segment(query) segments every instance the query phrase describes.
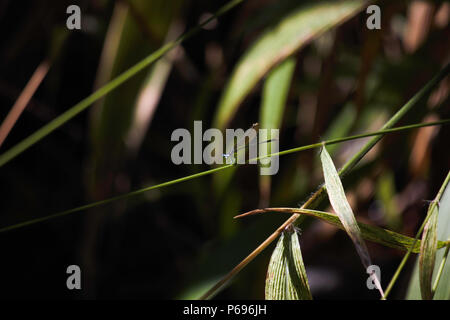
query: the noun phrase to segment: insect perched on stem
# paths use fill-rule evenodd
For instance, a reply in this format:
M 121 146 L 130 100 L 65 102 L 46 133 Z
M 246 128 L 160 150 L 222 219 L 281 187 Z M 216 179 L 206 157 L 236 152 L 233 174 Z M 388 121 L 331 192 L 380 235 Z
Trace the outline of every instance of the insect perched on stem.
M 248 129 L 243 133 L 237 137 L 236 143 L 233 142 L 227 153 L 223 154 L 223 156 L 227 161 L 227 163 L 232 163 L 236 164 L 236 156 L 250 147 L 255 146 L 259 144 L 266 143 L 276 140 L 277 139 L 270 139 L 258 143 L 259 123 L 254 123 L 251 128 Z M 228 147 L 228 142 L 227 145 Z

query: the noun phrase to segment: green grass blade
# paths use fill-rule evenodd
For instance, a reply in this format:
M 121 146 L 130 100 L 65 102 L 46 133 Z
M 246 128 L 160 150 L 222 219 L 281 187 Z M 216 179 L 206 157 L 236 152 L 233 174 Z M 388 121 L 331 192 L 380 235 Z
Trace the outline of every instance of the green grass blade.
M 233 163 L 216 168 L 180 178 L 162 183 L 157 185 L 145 187 L 125 194 L 91 203 L 50 215 L 1 228 L 0 229 L 0 233 L 31 225 L 84 210 L 108 204 L 115 201 L 126 199 L 130 197 L 138 195 L 148 191 L 187 181 L 193 179 L 203 176 L 209 175 L 226 169 L 235 168 L 237 167 Z M 265 157 L 280 156 L 292 153 L 321 147 L 325 144 L 333 144 L 369 136 L 373 136 L 416 128 L 435 125 L 441 125 L 446 123 L 450 123 L 450 119 L 440 121 L 417 124 L 383 130 L 375 132 L 336 139 L 291 149 L 265 156 Z M 262 160 L 263 157 L 257 158 Z M 319 189 L 320 194 L 322 189 Z
M 103 97 L 109 93 L 160 58 L 169 51 L 197 33 L 207 24 L 214 19 L 222 15 L 240 3 L 245 0 L 232 0 L 222 7 L 213 15 L 200 24 L 185 33 L 175 40 L 166 44 L 112 80 L 56 118 L 29 136 L 7 151 L 0 155 L 0 167 L 4 165 L 29 148 L 79 114 L 85 110 L 96 101 Z
M 293 230 L 285 230 L 281 235 L 270 260 L 266 279 L 265 296 L 266 300 L 311 300 L 312 296 L 310 290 L 304 265 L 297 233 Z
M 268 75 L 264 83 L 261 109 L 260 110 L 260 126 L 264 129 L 268 129 L 268 140 L 273 138 L 270 133 L 270 129 L 277 129 L 281 128 L 282 118 L 285 110 L 286 102 L 294 71 L 296 62 L 295 58 L 291 57 L 273 69 Z M 267 206 L 270 200 L 271 176 L 267 175 L 260 175 L 259 179 L 260 185 L 260 206 Z M 263 148 L 267 148 L 267 154 L 272 154 L 272 143 L 268 143 L 268 146 L 262 146 Z
M 263 89 L 262 102 L 260 113 L 260 127 L 266 129 L 272 129 L 280 127 L 288 94 L 295 68 L 296 62 L 295 58 L 292 57 L 287 59 L 269 73 L 264 83 Z
M 334 144 L 352 140 L 372 136 L 376 136 L 375 138 L 370 140 L 369 143 L 376 143 L 381 135 L 387 133 L 391 133 L 404 130 L 416 128 L 441 124 L 448 124 L 450 119 L 445 119 L 435 122 L 431 122 L 398 127 L 394 128 L 386 128 L 375 132 L 356 135 L 346 137 L 342 138 L 337 138 L 329 140 L 322 141 L 322 142 L 290 149 L 266 156 L 267 157 L 271 157 L 277 155 L 279 156 L 315 148 L 321 148 L 321 147 Z M 354 165 L 353 161 L 348 161 L 344 166 L 339 172 L 341 174 L 346 173 L 351 167 L 349 163 L 352 163 L 352 167 Z M 359 153 L 354 156 L 360 158 L 361 156 Z M 261 157 L 262 160 L 264 157 Z
M 203 176 L 211 174 L 218 171 L 234 167 L 231 163 L 230 165 L 225 165 L 221 167 L 205 171 L 188 176 L 173 180 L 169 181 L 156 185 L 147 187 L 114 197 L 102 200 L 81 206 L 39 218 L 34 219 L 6 227 L 0 228 L 0 233 L 8 231 L 39 223 L 70 214 L 93 208 L 111 203 L 115 201 L 122 200 L 141 194 L 145 192 L 169 186 Z
M 293 264 L 289 266 L 289 270 L 293 270 L 295 273 L 291 276 L 293 276 L 292 283 L 293 284 L 292 289 L 293 295 L 295 293 L 296 299 L 303 300 L 313 300 L 312 295 L 310 289 L 306 272 L 301 251 L 298 235 L 296 231 L 291 232 L 288 230 L 290 238 L 290 258 L 287 260 Z
M 285 235 L 286 234 L 282 233 L 274 250 L 271 257 L 269 264 L 266 278 L 265 293 L 265 300 L 280 300 L 286 298 L 286 285 L 285 256 Z
M 357 222 L 361 232 L 362 237 L 367 240 L 373 242 L 389 247 L 406 251 L 412 247 L 412 253 L 420 253 L 421 240 L 414 241 L 414 238 L 406 236 L 396 232 L 375 226 L 372 226 L 361 222 Z M 295 214 L 305 214 L 312 217 L 317 218 L 340 229 L 345 230 L 344 226 L 337 215 L 332 213 L 322 211 L 298 208 L 268 208 L 264 209 L 258 209 L 249 213 L 276 212 Z M 437 249 L 445 248 L 448 243 L 444 241 L 437 241 Z
M 297 224 L 301 222 L 300 215 L 294 214 L 288 219 L 254 250 L 237 265 L 226 275 L 211 288 L 207 293 L 202 296 L 202 299 L 205 299 L 216 293 L 230 280 L 277 238 L 282 230 L 291 224 Z M 450 71 L 450 63 L 449 63 L 440 71 L 405 104 L 386 122 L 381 131 L 389 130 L 410 110 L 429 94 L 432 90 L 441 80 L 447 76 Z M 355 166 L 360 160 L 383 136 L 381 133 L 369 141 L 349 160 L 345 164 L 343 168 L 339 171 L 339 175 L 343 176 Z M 319 204 L 324 197 L 325 188 L 321 187 L 303 204 L 302 209 L 313 208 Z M 312 148 L 321 146 L 324 144 L 316 144 Z M 278 155 L 282 155 L 281 151 Z
M 420 283 L 422 298 L 425 300 L 432 300 L 432 277 L 435 264 L 435 260 L 437 248 L 437 230 L 438 206 L 430 206 L 430 210 L 433 210 L 429 214 L 430 216 L 428 221 L 425 226 L 423 235 L 422 240 L 419 258 L 419 265 Z
M 450 239 L 449 237 L 445 252 L 444 253 L 440 264 L 437 272 L 435 281 L 433 285 L 432 292 L 433 296 L 436 291 L 442 276 L 445 266 L 448 256 L 450 248 Z
M 343 186 L 334 164 L 325 147 L 323 147 L 321 151 L 320 156 L 326 188 L 330 202 L 334 210 L 337 214 L 341 222 L 354 244 L 365 268 L 371 265 L 371 260 L 366 246 L 361 236 L 362 235 L 351 207 L 347 200 Z
M 449 74 L 450 70 L 450 63 L 449 63 L 428 82 L 404 105 L 383 125 L 382 129 L 388 129 L 392 127 L 409 111 L 415 106 L 430 93 L 433 88 L 443 79 Z M 375 137 L 368 142 L 355 156 L 342 167 L 339 173 L 343 175 L 353 167 L 382 137 L 381 135 Z
M 436 280 L 433 291 L 434 293 L 433 299 L 438 300 L 450 300 L 450 262 L 444 263 L 447 259 L 449 242 L 445 251 L 443 250 L 438 251 L 436 255 L 436 264 L 434 274 L 436 274 Z M 447 185 L 438 202 L 439 208 L 439 214 L 437 220 L 437 239 L 450 241 L 450 188 L 447 180 Z M 450 171 L 448 175 L 450 179 Z M 438 270 L 442 267 L 442 271 Z
M 347 200 L 343 186 L 338 173 L 331 158 L 328 153 L 324 145 L 320 154 L 325 182 L 326 189 L 329 197 L 330 202 L 334 210 L 337 214 L 348 235 L 349 235 L 353 242 L 360 258 L 365 269 L 372 265 L 369 253 L 365 243 L 362 237 L 361 232 L 351 207 Z M 384 295 L 380 284 L 378 280 L 374 278 L 374 280 L 381 295 Z
M 450 188 L 447 186 L 450 181 L 450 172 L 449 172 L 434 201 L 430 205 L 436 206 L 439 202 L 439 214 L 437 218 L 437 239 L 444 240 L 450 238 Z M 436 277 L 436 281 L 433 287 L 435 287 L 433 299 L 436 300 L 450 300 L 450 286 L 448 285 L 450 282 L 450 265 L 448 262 L 444 264 L 448 252 L 446 248 L 444 253 L 442 249 L 436 253 L 436 262 L 433 273 Z M 419 262 L 417 258 L 415 265 L 409 284 L 408 290 L 406 295 L 406 299 L 413 300 L 421 299 L 419 267 Z M 395 283 L 397 272 L 393 278 L 392 285 Z M 418 232 L 418 236 L 422 229 L 421 227 Z M 427 222 L 425 218 L 423 226 Z M 407 260 L 406 254 L 404 260 Z M 404 265 L 404 263 L 399 266 L 400 271 L 400 266 Z

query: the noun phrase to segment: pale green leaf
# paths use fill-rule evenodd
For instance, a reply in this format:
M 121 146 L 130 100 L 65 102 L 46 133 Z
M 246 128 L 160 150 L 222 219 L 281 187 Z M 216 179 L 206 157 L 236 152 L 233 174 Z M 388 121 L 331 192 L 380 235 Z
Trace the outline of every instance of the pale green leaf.
M 374 226 L 373 226 L 358 222 L 362 237 L 367 240 L 389 247 L 406 251 L 415 243 L 412 249 L 412 253 L 418 253 L 420 250 L 421 241 L 419 240 L 415 242 L 413 238 L 397 233 L 393 231 Z M 338 216 L 332 213 L 322 211 L 296 208 L 268 208 L 263 211 L 278 212 L 284 212 L 294 214 L 305 214 L 314 217 L 331 224 L 341 229 L 345 230 Z M 446 246 L 446 242 L 438 241 L 437 246 L 438 249 L 442 248 Z
M 438 208 L 439 212 L 437 220 L 437 238 L 440 240 L 450 240 L 450 188 L 447 184 L 441 198 L 439 200 L 438 204 Z M 433 299 L 438 300 L 450 300 L 450 263 L 447 261 L 443 266 L 443 270 L 436 288 Z M 436 263 L 435 267 L 436 273 L 441 263 L 445 263 L 445 250 L 439 250 L 436 255 Z M 439 243 L 438 246 L 439 249 Z
M 432 292 L 432 278 L 435 262 L 436 253 L 437 249 L 437 227 L 438 209 L 436 205 L 432 205 L 434 206 L 430 206 L 430 216 L 428 221 L 425 226 L 424 233 L 423 233 L 421 246 L 419 258 L 419 267 L 420 283 L 422 298 L 427 300 L 431 300 L 433 295 Z
M 442 240 L 446 240 L 450 238 L 450 189 L 447 185 L 439 202 L 438 208 L 439 212 L 437 219 L 437 239 Z M 450 263 L 446 262 L 442 267 L 442 272 L 433 297 L 434 300 L 450 300 Z M 419 268 L 419 259 L 417 259 L 409 284 L 406 299 L 413 300 L 421 299 Z M 439 250 L 436 254 L 433 276 L 437 276 L 438 270 L 442 265 L 445 254 L 445 250 Z M 441 248 L 439 240 L 437 249 Z M 432 280 L 436 282 L 436 279 Z
M 304 45 L 313 39 L 353 16 L 363 8 L 367 2 L 360 0 L 349 0 L 345 1 L 323 1 L 301 6 L 282 19 L 278 24 L 265 31 L 263 35 L 257 40 L 241 59 L 234 71 L 220 100 L 218 110 L 214 122 L 214 127 L 224 129 L 231 119 L 242 101 L 267 72 L 279 63 L 296 52 Z
M 320 155 L 326 187 L 330 202 L 334 210 L 338 216 L 344 228 L 354 243 L 360 257 L 365 268 L 372 264 L 371 263 L 367 248 L 362 238 L 360 229 L 352 210 L 347 200 L 343 186 L 339 176 L 330 156 L 329 155 L 325 147 L 323 147 Z
M 267 129 L 274 128 L 279 128 L 281 123 L 290 86 L 296 62 L 294 58 L 289 58 L 271 71 L 268 75 L 264 83 L 263 91 L 262 104 L 260 114 L 260 126 Z
M 268 269 L 266 281 L 265 296 L 266 300 L 311 300 L 312 298 L 304 265 L 297 233 L 293 230 L 285 230 L 281 235 L 271 258 Z
M 364 267 L 366 270 L 372 263 L 366 245 L 362 237 L 361 232 L 355 217 L 346 197 L 342 183 L 332 160 L 324 146 L 320 154 L 326 187 L 330 202 L 334 210 L 337 214 L 343 226 L 353 242 Z M 380 283 L 375 279 L 374 279 L 381 294 L 383 297 L 383 292 Z
M 292 279 L 291 284 L 288 288 L 291 288 L 291 296 L 295 296 L 296 299 L 305 300 L 312 300 L 312 296 L 310 290 L 307 276 L 304 264 L 297 232 L 288 232 L 288 236 L 290 239 L 290 253 L 288 261 Z
M 271 133 L 270 129 L 278 129 L 281 127 L 282 119 L 285 108 L 289 90 L 294 72 L 296 61 L 293 57 L 287 59 L 269 73 L 264 83 L 263 92 L 262 103 L 260 111 L 260 127 L 264 129 L 269 129 L 267 139 L 272 139 Z M 260 206 L 267 206 L 269 202 L 270 197 L 271 179 L 271 175 L 260 175 Z M 264 148 L 267 148 L 267 155 L 272 152 L 272 141 Z

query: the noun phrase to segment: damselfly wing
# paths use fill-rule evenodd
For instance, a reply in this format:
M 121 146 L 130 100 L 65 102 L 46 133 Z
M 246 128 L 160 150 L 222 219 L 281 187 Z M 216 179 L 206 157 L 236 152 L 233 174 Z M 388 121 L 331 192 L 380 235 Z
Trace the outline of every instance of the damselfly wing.
M 258 143 L 259 123 L 254 123 L 251 128 L 247 129 L 247 130 L 237 137 L 236 142 L 231 145 L 227 151 L 227 153 L 223 154 L 223 157 L 230 161 L 227 163 L 232 163 L 236 160 L 235 157 L 242 154 L 240 153 L 244 152 L 251 146 L 263 143 L 267 143 L 275 140 L 276 139 L 271 139 L 264 141 Z
M 226 158 L 226 159 L 231 158 L 233 159 L 236 155 L 238 151 L 246 148 L 256 139 L 258 134 L 259 125 L 258 123 L 254 123 L 251 128 L 248 129 L 236 138 L 236 144 L 234 140 L 230 148 L 227 143 L 227 147 L 230 149 L 226 151 L 228 152 L 222 155 Z

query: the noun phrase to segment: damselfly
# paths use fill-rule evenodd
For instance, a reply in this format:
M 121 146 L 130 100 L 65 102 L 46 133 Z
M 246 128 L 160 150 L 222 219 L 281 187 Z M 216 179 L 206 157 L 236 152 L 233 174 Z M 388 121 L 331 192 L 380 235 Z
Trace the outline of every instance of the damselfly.
M 244 151 L 251 146 L 254 146 L 258 144 L 267 143 L 277 139 L 271 139 L 257 143 L 259 130 L 259 123 L 254 123 L 251 128 L 248 129 L 243 133 L 237 137 L 236 143 L 233 142 L 227 153 L 223 154 L 223 157 L 228 160 L 232 160 L 228 163 L 233 163 L 237 154 Z M 228 140 L 227 145 L 228 147 Z

